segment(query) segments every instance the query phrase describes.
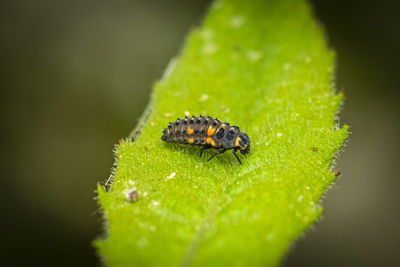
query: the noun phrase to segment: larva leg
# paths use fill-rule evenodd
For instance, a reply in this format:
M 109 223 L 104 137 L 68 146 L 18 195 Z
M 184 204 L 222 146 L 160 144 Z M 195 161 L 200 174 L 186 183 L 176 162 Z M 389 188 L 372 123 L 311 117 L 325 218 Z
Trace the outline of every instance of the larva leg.
M 216 155 L 224 153 L 226 150 L 227 149 L 221 149 L 223 150 L 219 150 L 214 153 L 207 161 L 209 161 L 215 157 Z
M 242 163 L 237 154 L 236 153 L 237 149 L 236 149 L 232 150 L 232 151 L 236 158 L 239 162 L 242 166 Z

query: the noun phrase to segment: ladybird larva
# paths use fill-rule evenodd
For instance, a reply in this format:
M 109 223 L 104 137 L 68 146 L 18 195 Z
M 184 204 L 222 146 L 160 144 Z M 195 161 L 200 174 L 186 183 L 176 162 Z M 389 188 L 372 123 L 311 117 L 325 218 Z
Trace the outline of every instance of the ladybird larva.
M 247 134 L 240 131 L 240 128 L 236 126 L 232 126 L 227 123 L 214 118 L 201 116 L 197 117 L 190 118 L 186 117 L 183 119 L 178 119 L 174 122 L 170 123 L 163 131 L 163 134 L 160 140 L 170 143 L 177 143 L 202 146 L 200 153 L 200 158 L 204 150 L 209 149 L 218 149 L 208 160 L 209 161 L 219 154 L 221 154 L 228 150 L 231 150 L 240 164 L 243 164 L 236 153 L 239 149 L 242 155 L 250 152 L 250 140 Z

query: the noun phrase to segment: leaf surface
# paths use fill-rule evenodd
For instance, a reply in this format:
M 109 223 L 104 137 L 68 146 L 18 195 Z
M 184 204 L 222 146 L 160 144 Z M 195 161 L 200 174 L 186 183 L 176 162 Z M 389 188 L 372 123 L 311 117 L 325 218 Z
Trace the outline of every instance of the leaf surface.
M 321 197 L 335 179 L 331 166 L 336 154 L 347 137 L 347 126 L 339 128 L 335 119 L 343 95 L 334 93 L 333 83 L 334 53 L 327 48 L 323 29 L 316 23 L 308 2 L 293 0 L 244 1 L 231 0 L 214 2 L 201 26 L 190 33 L 179 58 L 171 61 L 162 79 L 155 85 L 151 102 L 132 138 L 118 144 L 116 155 L 116 168 L 111 192 L 98 187 L 99 201 L 104 212 L 107 238 L 96 240 L 95 244 L 107 264 L 112 266 L 277 266 L 292 242 L 318 218 L 322 211 L 319 204 Z M 251 139 L 251 152 L 247 155 L 239 155 L 244 165 L 239 165 L 232 153 L 224 153 L 207 163 L 206 158 L 211 156 L 213 151 L 208 150 L 199 158 L 200 147 L 163 143 L 160 138 L 164 128 L 178 117 L 183 118 L 185 114 L 210 116 L 240 127 Z M 137 189 L 139 198 L 137 202 L 131 203 L 125 200 L 125 192 Z

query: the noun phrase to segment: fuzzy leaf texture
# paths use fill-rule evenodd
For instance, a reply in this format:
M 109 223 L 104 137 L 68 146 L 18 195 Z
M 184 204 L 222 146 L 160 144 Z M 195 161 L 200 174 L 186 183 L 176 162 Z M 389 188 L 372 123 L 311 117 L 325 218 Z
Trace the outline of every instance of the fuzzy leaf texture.
M 118 145 L 116 153 L 116 166 L 112 189 L 107 192 L 102 186 L 98 186 L 98 194 L 105 221 L 105 237 L 94 242 L 107 266 L 277 266 L 295 239 L 319 218 L 322 209 L 319 203 L 322 196 L 335 179 L 331 168 L 336 155 L 347 137 L 347 126 L 340 128 L 335 119 L 343 96 L 335 93 L 333 83 L 334 53 L 328 49 L 323 29 L 314 19 L 311 8 L 306 1 L 292 0 L 271 0 L 255 1 L 226 0 L 214 2 L 201 26 L 190 33 L 180 56 L 169 64 L 162 79 L 155 85 L 151 102 L 132 136 Z M 251 138 L 251 152 L 247 155 L 240 155 L 243 165 L 239 164 L 232 154 L 227 152 L 207 162 L 213 151 L 208 149 L 199 159 L 200 147 L 165 143 L 161 141 L 162 129 L 178 117 L 183 118 L 185 114 L 210 116 L 240 127 Z M 125 193 L 131 189 L 138 190 L 138 202 L 126 202 Z

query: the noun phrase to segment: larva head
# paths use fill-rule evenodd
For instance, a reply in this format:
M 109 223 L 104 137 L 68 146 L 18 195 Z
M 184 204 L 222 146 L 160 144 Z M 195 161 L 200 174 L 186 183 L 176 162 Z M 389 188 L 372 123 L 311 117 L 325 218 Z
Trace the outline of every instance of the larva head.
M 246 154 L 250 152 L 250 139 L 246 133 L 242 132 L 240 132 L 240 133 L 237 137 L 235 141 L 235 147 L 238 147 L 240 150 L 241 154 Z

